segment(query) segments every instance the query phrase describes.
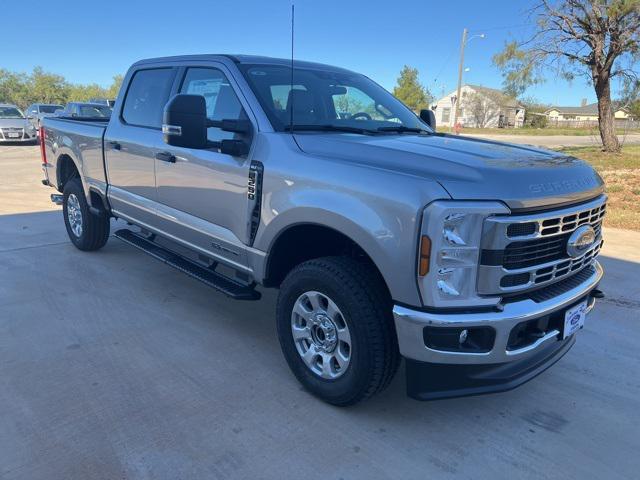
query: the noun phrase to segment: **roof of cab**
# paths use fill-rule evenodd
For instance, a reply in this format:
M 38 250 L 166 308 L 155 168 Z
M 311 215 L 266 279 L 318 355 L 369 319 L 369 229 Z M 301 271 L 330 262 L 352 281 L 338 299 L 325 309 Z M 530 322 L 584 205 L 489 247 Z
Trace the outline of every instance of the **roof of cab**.
M 198 55 L 186 55 L 163 57 L 144 59 L 133 64 L 133 66 L 139 66 L 147 64 L 166 63 L 189 61 L 211 61 L 227 59 L 239 64 L 282 65 L 283 66 L 291 66 L 291 59 L 274 58 L 265 56 L 247 55 L 217 54 L 202 54 Z M 348 73 L 353 73 L 352 71 L 342 68 L 314 62 L 302 61 L 295 59 L 295 66 L 316 69 L 320 69 Z

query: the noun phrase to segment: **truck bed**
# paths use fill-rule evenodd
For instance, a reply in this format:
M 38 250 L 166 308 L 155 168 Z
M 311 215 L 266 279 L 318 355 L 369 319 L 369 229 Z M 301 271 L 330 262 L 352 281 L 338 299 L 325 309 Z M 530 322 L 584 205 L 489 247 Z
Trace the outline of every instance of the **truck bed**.
M 106 188 L 106 179 L 104 165 L 103 139 L 109 120 L 104 118 L 50 117 L 45 117 L 42 123 L 46 140 L 44 144 L 47 162 L 43 166 L 46 181 L 62 192 L 63 186 L 58 173 L 67 159 L 75 161 L 76 167 L 85 181 L 84 187 L 88 190 L 91 184 L 101 189 Z

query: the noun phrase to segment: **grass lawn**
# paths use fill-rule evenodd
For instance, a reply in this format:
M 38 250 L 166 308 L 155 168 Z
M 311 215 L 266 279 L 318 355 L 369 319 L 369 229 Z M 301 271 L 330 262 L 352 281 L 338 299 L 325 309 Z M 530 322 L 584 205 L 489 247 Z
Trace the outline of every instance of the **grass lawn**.
M 606 191 L 609 198 L 605 222 L 606 226 L 640 231 L 640 145 L 630 145 L 623 147 L 622 153 L 617 155 L 604 153 L 597 147 L 574 147 L 561 149 L 562 152 L 587 161 L 593 165 L 606 183 Z
M 556 128 L 550 127 L 548 128 L 463 128 L 460 133 L 467 134 L 516 135 L 547 136 L 594 136 L 599 137 L 599 133 L 597 128 Z M 618 129 L 618 135 L 631 134 L 640 134 L 640 129 Z M 449 131 L 448 127 L 438 127 L 438 131 L 445 133 Z

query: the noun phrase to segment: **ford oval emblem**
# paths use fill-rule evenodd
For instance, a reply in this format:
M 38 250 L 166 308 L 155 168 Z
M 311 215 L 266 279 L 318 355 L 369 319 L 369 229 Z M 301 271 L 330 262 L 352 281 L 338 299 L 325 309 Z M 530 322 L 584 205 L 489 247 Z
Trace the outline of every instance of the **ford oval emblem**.
M 567 254 L 573 259 L 582 255 L 594 244 L 596 237 L 594 229 L 589 225 L 583 225 L 574 231 L 569 238 L 567 242 Z

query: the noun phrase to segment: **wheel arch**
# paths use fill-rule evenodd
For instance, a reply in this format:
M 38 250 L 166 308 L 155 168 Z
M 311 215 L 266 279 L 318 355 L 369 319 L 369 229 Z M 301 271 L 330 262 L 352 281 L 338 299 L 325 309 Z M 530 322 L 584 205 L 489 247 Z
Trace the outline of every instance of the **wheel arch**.
M 82 173 L 81 166 L 74 156 L 66 152 L 59 154 L 56 160 L 56 187 L 58 191 L 62 192 L 67 181 L 76 176 L 80 179 L 87 202 L 92 207 L 100 208 L 106 211 L 110 210 L 109 206 L 105 198 L 103 193 L 93 186 L 89 185 Z
M 279 232 L 272 240 L 267 250 L 269 253 L 266 258 L 264 272 L 263 285 L 269 287 L 278 287 L 290 271 L 297 265 L 305 261 L 326 256 L 333 256 L 342 255 L 354 258 L 371 265 L 377 273 L 387 293 L 392 294 L 381 270 L 369 251 L 361 245 L 361 243 L 335 228 L 324 224 L 312 222 L 300 222 L 288 226 Z

